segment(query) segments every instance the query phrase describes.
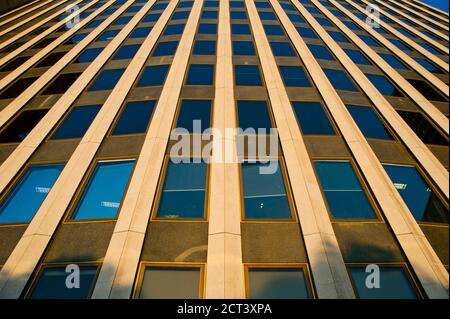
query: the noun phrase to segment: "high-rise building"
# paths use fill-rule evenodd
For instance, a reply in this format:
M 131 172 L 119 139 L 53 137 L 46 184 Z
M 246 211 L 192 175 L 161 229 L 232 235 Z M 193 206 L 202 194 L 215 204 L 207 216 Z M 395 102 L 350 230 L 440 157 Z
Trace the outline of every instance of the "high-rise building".
M 448 298 L 449 202 L 449 14 L 413 0 L 34 0 L 0 15 L 0 298 L 444 298 Z

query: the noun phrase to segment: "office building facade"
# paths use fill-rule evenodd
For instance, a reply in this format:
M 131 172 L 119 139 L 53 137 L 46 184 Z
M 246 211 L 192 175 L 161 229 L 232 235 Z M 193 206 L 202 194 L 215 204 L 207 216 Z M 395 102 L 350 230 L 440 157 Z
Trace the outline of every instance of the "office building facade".
M 448 252 L 449 26 L 449 14 L 413 0 L 35 0 L 0 15 L 0 298 L 345 298 L 448 298 Z

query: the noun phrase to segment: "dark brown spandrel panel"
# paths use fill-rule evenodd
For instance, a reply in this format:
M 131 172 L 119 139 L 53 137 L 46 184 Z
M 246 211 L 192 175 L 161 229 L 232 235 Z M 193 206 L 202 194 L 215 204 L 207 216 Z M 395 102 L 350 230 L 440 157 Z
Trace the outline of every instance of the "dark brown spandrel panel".
M 10 226 L 0 227 L 0 265 L 4 264 L 10 255 L 23 234 L 28 226 L 24 226 Z
M 420 226 L 426 237 L 443 264 L 449 266 L 449 230 L 448 226 L 437 226 L 427 225 L 421 224 Z

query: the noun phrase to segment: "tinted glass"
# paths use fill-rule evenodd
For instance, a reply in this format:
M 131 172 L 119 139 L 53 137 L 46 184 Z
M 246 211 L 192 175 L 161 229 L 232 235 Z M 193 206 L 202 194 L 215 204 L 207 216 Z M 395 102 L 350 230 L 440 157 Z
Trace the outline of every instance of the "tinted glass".
M 233 48 L 233 54 L 236 55 L 248 55 L 252 56 L 256 54 L 255 52 L 255 48 L 254 47 L 253 42 L 247 41 L 234 41 L 232 42 Z
M 113 58 L 113 60 L 130 59 L 131 59 L 134 57 L 140 46 L 141 45 L 124 45 L 117 51 Z
M 303 134 L 316 134 L 335 135 L 335 132 L 325 111 L 321 103 L 319 102 L 291 102 L 301 129 Z
M 372 63 L 358 50 L 344 49 L 345 53 L 349 56 L 352 61 L 357 64 L 367 65 L 371 65 Z
M 266 35 L 284 35 L 284 32 L 281 26 L 277 25 L 265 25 L 263 26 L 265 31 Z
M 90 87 L 88 91 L 112 90 L 115 86 L 121 77 L 124 72 L 124 69 L 114 69 L 110 70 L 103 70 Z
M 80 198 L 71 218 L 75 220 L 110 218 L 114 218 L 117 214 L 123 196 L 132 170 L 134 165 L 134 160 L 128 160 L 124 161 L 110 161 L 97 163 L 95 168 Z
M 183 32 L 185 24 L 176 24 L 174 25 L 168 25 L 165 30 L 164 35 L 171 35 L 180 34 Z
M 304 70 L 303 67 L 293 66 L 279 66 L 279 68 L 283 81 L 286 86 L 307 87 L 311 86 L 310 82 L 306 75 Z
M 164 82 L 169 69 L 169 65 L 159 65 L 155 66 L 149 66 L 144 69 L 144 71 L 137 84 L 138 87 L 147 86 L 159 86 L 163 84 Z
M 214 65 L 198 64 L 191 64 L 189 68 L 188 77 L 187 75 L 186 84 L 189 85 L 212 85 L 214 80 Z
M 377 138 L 381 139 L 392 140 L 392 138 L 379 118 L 375 112 L 371 107 L 361 106 L 346 105 L 350 113 L 357 124 L 359 128 L 366 138 Z
M 239 127 L 244 130 L 248 128 L 253 128 L 257 132 L 258 128 L 265 128 L 267 135 L 272 126 L 269 114 L 267 103 L 264 101 L 237 101 L 238 113 L 238 119 Z
M 294 56 L 296 55 L 290 43 L 286 42 L 270 42 L 270 45 L 274 56 Z
M 235 81 L 236 85 L 251 86 L 258 86 L 262 85 L 262 83 L 260 75 L 258 66 L 252 65 L 236 65 L 234 66 L 235 76 Z
M 212 24 L 200 23 L 200 24 L 198 28 L 198 34 L 216 34 L 217 32 L 217 26 L 216 24 Z
M 151 30 L 151 27 L 141 27 L 143 28 L 138 28 L 134 30 L 130 36 L 130 38 L 140 38 L 147 37 Z
M 381 94 L 388 96 L 396 96 L 400 97 L 404 95 L 395 87 L 383 76 L 379 75 L 367 74 L 367 77 L 378 90 Z
M 316 45 L 308 44 L 308 47 L 314 56 L 315 58 L 320 59 L 330 60 L 334 60 L 334 59 L 330 52 L 325 47 L 320 45 Z
M 113 135 L 128 134 L 132 134 L 145 133 L 154 108 L 156 102 L 153 100 L 148 101 L 128 102 L 117 123 L 112 133 Z
M 76 81 L 81 73 L 70 73 L 66 74 L 60 74 L 42 93 L 42 95 L 59 94 L 61 94 L 67 91 L 72 84 Z
M 26 138 L 26 137 L 45 115 L 48 110 L 36 110 L 24 111 L 19 114 L 0 134 L 0 143 L 13 143 L 20 142 Z
M 158 43 L 155 49 L 154 48 L 153 56 L 165 56 L 174 55 L 176 51 L 178 45 L 178 41 L 170 41 L 168 42 L 162 42 Z
M 232 24 L 231 27 L 232 34 L 250 34 L 250 28 L 248 24 Z
M 346 73 L 342 71 L 329 69 L 323 69 L 324 72 L 335 89 L 338 90 L 358 91 L 358 90 L 353 83 L 349 78 Z
M 191 134 L 194 130 L 193 121 L 201 121 L 197 124 L 201 131 L 210 127 L 211 104 L 211 100 L 183 100 L 180 106 L 180 110 L 177 121 L 177 128 L 182 128 L 187 129 Z M 198 130 L 196 130 L 199 134 Z
M 389 54 L 378 53 L 391 67 L 398 69 L 407 69 L 407 67 L 395 57 L 393 55 Z
M 88 49 L 86 50 L 78 56 L 78 58 L 72 63 L 85 63 L 94 61 L 97 56 L 102 52 L 103 48 L 91 48 L 93 49 Z
M 64 167 L 64 164 L 43 164 L 39 165 L 31 165 L 28 168 L 0 205 L 0 223 L 23 223 L 30 222 L 46 197 Z
M 197 40 L 194 45 L 193 54 L 200 55 L 215 55 L 216 53 L 216 45 L 215 41 L 207 41 Z
M 95 105 L 91 106 L 83 106 L 75 107 L 64 120 L 62 124 L 53 135 L 51 139 L 81 138 L 85 133 L 91 124 L 101 107 L 101 105 Z

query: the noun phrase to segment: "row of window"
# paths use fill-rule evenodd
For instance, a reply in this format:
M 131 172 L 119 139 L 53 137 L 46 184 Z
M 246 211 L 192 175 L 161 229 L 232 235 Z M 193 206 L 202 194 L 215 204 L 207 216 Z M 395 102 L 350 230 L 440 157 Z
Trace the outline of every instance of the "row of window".
M 247 160 L 241 164 L 242 180 L 243 218 L 250 220 L 290 220 L 294 218 L 289 189 L 282 162 L 276 160 L 266 163 Z M 182 162 L 167 161 L 154 218 L 163 219 L 206 219 L 207 164 L 199 160 L 177 159 Z M 351 162 L 347 160 L 336 161 L 326 160 L 315 160 L 314 165 L 332 220 L 376 220 L 379 215 L 371 197 Z M 134 160 L 115 160 L 113 161 L 98 161 L 88 173 L 85 184 L 74 201 L 70 214 L 70 220 L 112 219 L 116 217 L 134 165 Z M 62 163 L 54 164 L 35 164 L 28 167 L 0 204 L 0 223 L 26 223 L 31 221 L 64 167 Z M 448 223 L 448 213 L 446 208 L 429 186 L 414 166 L 383 164 L 386 171 L 415 218 L 421 222 Z M 275 172 L 269 174 L 265 173 L 265 166 L 277 164 Z
M 142 263 L 133 298 L 148 299 L 197 299 L 203 297 L 204 266 L 196 264 L 177 264 L 159 265 Z M 246 297 L 252 299 L 303 299 L 314 298 L 314 291 L 307 265 L 246 265 Z M 347 267 L 357 296 L 362 299 L 414 299 L 422 297 L 406 265 L 402 264 L 386 265 L 379 265 L 380 275 L 380 287 L 374 290 L 366 285 L 368 273 L 365 265 L 352 264 Z M 91 296 L 98 272 L 100 267 L 94 264 L 80 266 L 80 284 L 78 289 L 69 289 L 65 283 L 69 272 L 66 265 L 51 265 L 43 266 L 27 294 L 27 298 L 38 299 L 83 299 Z

